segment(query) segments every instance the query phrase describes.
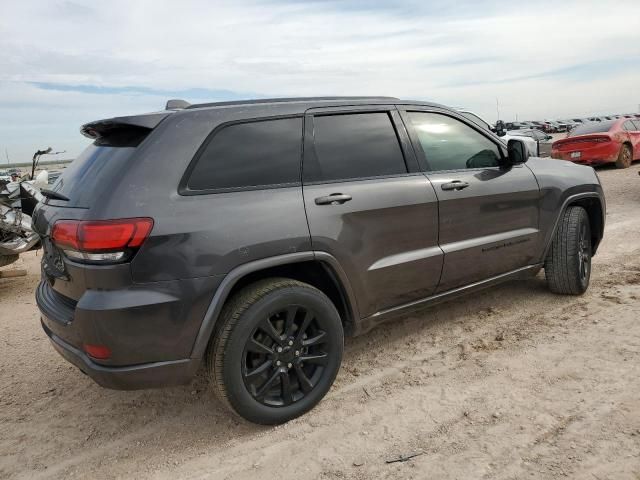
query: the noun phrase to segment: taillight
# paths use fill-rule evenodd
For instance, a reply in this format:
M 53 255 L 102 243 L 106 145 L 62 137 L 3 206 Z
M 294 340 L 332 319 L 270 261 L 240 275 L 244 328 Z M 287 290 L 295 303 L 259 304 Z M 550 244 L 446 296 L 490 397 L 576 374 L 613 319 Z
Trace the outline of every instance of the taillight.
M 574 148 L 574 145 L 579 144 L 584 144 L 603 143 L 610 142 L 611 138 L 608 136 L 591 136 L 593 137 L 579 138 L 569 138 L 557 141 L 552 144 L 552 148 L 556 149 L 565 148 Z
M 129 259 L 134 251 L 139 248 L 149 235 L 153 226 L 153 218 L 130 218 L 126 219 L 94 221 L 59 220 L 54 224 L 51 235 L 52 241 L 70 258 L 85 262 L 104 263 L 125 261 Z

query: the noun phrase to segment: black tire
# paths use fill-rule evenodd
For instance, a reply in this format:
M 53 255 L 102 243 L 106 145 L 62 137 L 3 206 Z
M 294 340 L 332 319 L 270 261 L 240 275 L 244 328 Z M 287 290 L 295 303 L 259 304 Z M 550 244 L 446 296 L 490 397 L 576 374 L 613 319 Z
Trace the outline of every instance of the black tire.
M 588 289 L 591 270 L 591 235 L 589 218 L 584 208 L 577 206 L 570 206 L 562 215 L 544 265 L 547 282 L 551 291 L 558 294 L 575 295 L 583 294 Z
M 620 169 L 628 168 L 632 164 L 633 154 L 632 149 L 628 144 L 623 144 L 616 162 L 616 167 Z
M 343 352 L 344 336 L 340 315 L 329 298 L 319 290 L 305 283 L 285 278 L 271 278 L 258 281 L 242 289 L 227 302 L 218 321 L 218 327 L 207 352 L 208 375 L 216 395 L 228 409 L 251 422 L 270 425 L 284 423 L 309 411 L 324 397 L 333 383 L 340 367 Z

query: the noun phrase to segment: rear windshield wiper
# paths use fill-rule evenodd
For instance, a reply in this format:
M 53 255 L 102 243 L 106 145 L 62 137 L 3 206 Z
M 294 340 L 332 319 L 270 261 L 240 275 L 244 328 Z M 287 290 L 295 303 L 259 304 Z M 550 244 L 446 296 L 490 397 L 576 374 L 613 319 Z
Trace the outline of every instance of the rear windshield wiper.
M 71 200 L 67 197 L 61 194 L 51 190 L 47 189 L 41 189 L 40 192 L 42 195 L 50 199 L 53 199 L 65 201 Z

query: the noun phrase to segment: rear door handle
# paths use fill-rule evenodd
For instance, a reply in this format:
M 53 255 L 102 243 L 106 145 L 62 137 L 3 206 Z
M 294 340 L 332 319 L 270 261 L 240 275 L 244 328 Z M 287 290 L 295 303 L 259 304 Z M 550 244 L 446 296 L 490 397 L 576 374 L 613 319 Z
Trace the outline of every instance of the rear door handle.
M 470 183 L 457 180 L 451 182 L 445 183 L 441 185 L 441 189 L 446 191 L 451 190 L 457 190 L 455 191 L 461 190 L 468 187 Z
M 315 205 L 337 205 L 342 204 L 348 201 L 352 200 L 352 196 L 347 194 L 335 193 L 327 196 L 319 197 L 315 199 Z

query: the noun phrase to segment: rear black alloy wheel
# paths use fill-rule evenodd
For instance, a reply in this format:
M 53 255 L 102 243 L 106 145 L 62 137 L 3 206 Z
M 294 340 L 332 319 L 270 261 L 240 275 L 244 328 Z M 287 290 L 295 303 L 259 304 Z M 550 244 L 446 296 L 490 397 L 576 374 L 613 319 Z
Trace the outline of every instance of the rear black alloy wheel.
M 246 388 L 257 401 L 265 405 L 274 407 L 287 406 L 299 401 L 312 391 L 322 377 L 331 349 L 326 332 L 319 325 L 315 313 L 301 305 L 292 305 L 271 314 L 260 322 L 247 341 L 243 357 L 242 371 Z
M 264 424 L 283 423 L 303 414 L 315 406 L 329 390 L 339 370 L 343 349 L 343 329 L 340 316 L 331 300 L 324 293 L 309 285 L 292 279 L 272 278 L 258 281 L 244 288 L 225 304 L 207 353 L 208 370 L 216 394 L 231 411 L 252 422 Z

